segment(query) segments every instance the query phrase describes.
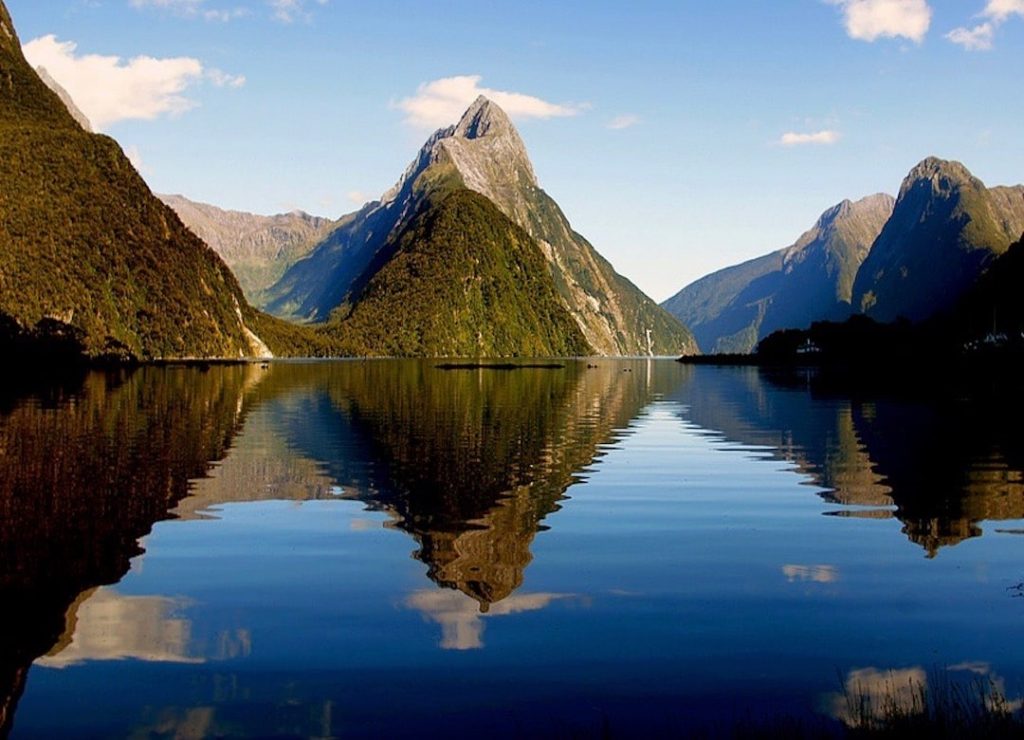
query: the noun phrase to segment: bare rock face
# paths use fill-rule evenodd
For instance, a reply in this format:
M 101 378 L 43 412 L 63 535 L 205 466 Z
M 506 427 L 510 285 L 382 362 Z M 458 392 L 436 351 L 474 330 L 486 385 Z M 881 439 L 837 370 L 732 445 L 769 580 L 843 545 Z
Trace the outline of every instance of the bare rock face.
M 71 115 L 78 124 L 87 132 L 92 133 L 93 129 L 88 118 L 77 106 L 69 94 L 49 73 L 45 67 L 39 66 L 36 71 L 40 78 L 52 91 L 56 93 Z
M 437 159 L 448 158 L 458 171 L 467 187 L 484 195 L 497 204 L 511 218 L 522 226 L 529 222 L 530 200 L 528 196 L 539 187 L 523 141 L 504 111 L 484 97 L 480 97 L 467 111 L 450 136 L 437 141 L 435 155 Z
M 305 259 L 294 265 L 268 293 L 268 309 L 280 315 L 321 321 L 349 298 L 353 286 L 370 267 L 388 236 L 404 226 L 427 199 L 454 188 L 469 188 L 487 197 L 510 219 L 537 241 L 544 254 L 561 299 L 596 352 L 606 355 L 675 354 L 697 352 L 696 343 L 687 329 L 613 269 L 581 235 L 575 233 L 556 202 L 540 188 L 523 141 L 508 116 L 497 104 L 482 96 L 473 103 L 457 124 L 437 131 L 427 141 L 396 185 L 378 200 L 343 220 L 335 231 Z
M 203 203 L 192 201 L 180 195 L 157 195 L 160 199 L 174 210 L 185 225 L 205 242 L 225 261 L 237 278 L 247 299 L 259 308 L 262 304 L 264 292 L 282 276 L 290 266 L 306 255 L 329 234 L 336 222 L 300 211 L 270 216 L 227 210 Z

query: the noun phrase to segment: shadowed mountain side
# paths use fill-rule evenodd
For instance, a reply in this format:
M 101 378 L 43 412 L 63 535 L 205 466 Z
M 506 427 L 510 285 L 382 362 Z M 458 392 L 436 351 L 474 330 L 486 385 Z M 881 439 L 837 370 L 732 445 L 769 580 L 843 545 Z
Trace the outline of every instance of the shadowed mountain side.
M 200 370 L 144 368 L 129 374 L 89 374 L 83 385 L 66 395 L 25 397 L 6 406 L 0 423 L 0 523 L 0 597 L 5 605 L 0 633 L 0 696 L 12 708 L 27 666 L 38 656 L 46 653 L 65 629 L 65 613 L 83 590 L 118 581 L 129 568 L 129 559 L 141 553 L 138 540 L 189 492 L 189 480 L 204 476 L 210 462 L 223 456 L 244 415 L 246 390 L 257 380 L 259 371 L 249 365 Z
M 774 292 L 780 283 L 784 255 L 781 250 L 710 274 L 687 286 L 663 303 L 663 307 L 690 327 L 702 352 L 714 353 L 727 352 L 756 345 L 766 307 L 761 298 Z
M 837 395 L 821 395 L 813 390 L 813 377 L 799 372 L 775 374 L 749 369 L 692 368 L 694 381 L 681 386 L 674 398 L 689 407 L 687 415 L 693 422 L 743 444 L 768 446 L 779 459 L 791 461 L 828 491 L 821 497 L 844 505 L 874 507 L 874 511 L 837 512 L 844 515 L 880 516 L 879 506 L 896 506 L 892 514 L 903 521 L 906 536 L 932 556 L 941 548 L 981 534 L 978 521 L 1024 518 L 1024 447 L 1014 429 L 1019 414 L 998 397 L 924 399 L 882 396 L 870 399 Z
M 623 363 L 610 363 L 589 371 L 583 363 L 569 363 L 564 370 L 472 371 L 445 372 L 425 363 L 370 363 L 296 367 L 292 381 L 310 389 L 281 419 L 280 432 L 299 455 L 319 462 L 325 475 L 349 497 L 365 501 L 371 509 L 387 511 L 395 520 L 392 525 L 412 535 L 420 545 L 417 557 L 428 565 L 428 576 L 442 586 L 456 588 L 478 601 L 483 609 L 513 593 L 522 582 L 524 569 L 531 559 L 529 547 L 545 516 L 557 510 L 566 490 L 599 454 L 600 445 L 611 441 L 655 394 L 667 392 L 678 373 L 664 362 L 647 377 L 642 361 L 628 366 L 635 372 L 623 373 Z M 273 376 L 259 391 L 272 392 Z
M 950 309 L 990 263 L 1024 232 L 1024 186 L 989 188 L 958 162 L 929 158 L 916 165 L 904 180 L 893 213 L 858 272 L 853 291 L 853 308 L 881 321 L 891 321 L 899 317 L 920 321 Z
M 791 246 L 737 266 L 718 271 L 688 286 L 661 305 L 690 327 L 704 351 L 745 353 L 753 350 L 758 341 L 777 329 L 807 327 L 814 321 L 843 319 L 850 313 L 853 283 L 859 268 L 892 212 L 894 200 L 888 194 L 876 194 L 854 202 L 846 200 L 823 213 L 815 224 Z

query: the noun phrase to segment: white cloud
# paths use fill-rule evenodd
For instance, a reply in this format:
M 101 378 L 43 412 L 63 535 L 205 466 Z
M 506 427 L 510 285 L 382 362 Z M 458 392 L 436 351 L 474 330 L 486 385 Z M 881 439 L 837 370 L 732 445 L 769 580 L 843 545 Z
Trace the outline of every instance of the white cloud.
M 805 145 L 831 145 L 836 143 L 841 139 L 841 134 L 835 130 L 828 129 L 815 132 L 802 133 L 796 132 L 786 132 L 780 138 L 778 143 L 784 146 L 789 147 Z
M 227 22 L 234 19 L 246 17 L 251 13 L 247 8 L 233 8 L 231 9 L 223 9 L 219 10 L 213 9 L 207 9 L 202 12 L 202 16 L 205 20 L 214 21 Z
M 161 116 L 182 114 L 198 104 L 184 95 L 187 88 L 207 77 L 214 85 L 238 87 L 245 83 L 245 77 L 230 75 L 215 69 L 205 70 L 199 60 L 188 57 L 158 59 L 142 55 L 126 61 L 120 57 L 94 54 L 80 55 L 75 42 L 58 40 L 54 35 L 47 35 L 28 42 L 22 47 L 26 57 L 34 67 L 43 66 L 67 92 L 96 128 L 102 130 L 115 123 L 126 120 L 151 120 Z
M 608 122 L 607 128 L 614 130 L 620 130 L 632 127 L 640 123 L 641 121 L 640 117 L 634 114 L 624 114 L 615 117 Z
M 304 20 L 309 21 L 313 15 L 305 9 L 307 4 L 306 0 L 266 0 L 272 11 L 272 16 L 277 20 L 284 23 L 291 23 L 297 20 Z M 328 4 L 329 0 L 312 0 L 316 5 L 324 6 Z
M 960 46 L 969 51 L 987 51 L 992 49 L 995 32 L 1004 22 L 1014 15 L 1024 17 L 1024 0 L 989 0 L 980 16 L 986 19 L 983 23 L 976 25 L 971 28 L 963 27 L 955 28 L 945 36 L 949 41 Z
M 197 12 L 205 0 L 130 0 L 130 4 L 136 8 L 143 8 L 150 7 L 163 9 L 185 14 L 192 14 Z
M 931 23 L 932 11 L 926 0 L 825 0 L 830 4 L 838 6 L 842 9 L 846 31 L 851 38 L 871 42 L 884 37 L 892 38 L 903 37 L 918 43 L 923 42 Z
M 464 75 L 445 78 L 422 84 L 418 87 L 416 95 L 401 100 L 394 106 L 406 113 L 406 123 L 417 128 L 434 129 L 454 123 L 478 96 L 484 95 L 498 105 L 512 118 L 521 120 L 535 118 L 544 119 L 577 115 L 586 106 L 552 103 L 531 95 L 481 87 L 481 75 Z
M 1024 17 L 1024 0 L 989 0 L 982 14 L 982 15 L 995 21 L 1001 23 L 1013 15 Z
M 243 75 L 232 75 L 216 68 L 211 68 L 206 71 L 206 78 L 217 87 L 224 87 L 241 88 L 246 82 L 246 77 Z
M 187 18 L 202 18 L 209 21 L 216 21 L 225 22 L 250 15 L 250 11 L 246 8 L 238 6 L 230 8 L 208 8 L 205 4 L 206 0 L 130 0 L 130 4 L 136 8 L 157 8 Z
M 944 36 L 951 42 L 960 46 L 969 51 L 985 51 L 993 49 L 994 24 L 986 22 L 969 29 L 965 27 L 956 28 Z
M 373 199 L 362 191 L 354 190 L 347 193 L 348 200 L 355 204 L 361 206 Z

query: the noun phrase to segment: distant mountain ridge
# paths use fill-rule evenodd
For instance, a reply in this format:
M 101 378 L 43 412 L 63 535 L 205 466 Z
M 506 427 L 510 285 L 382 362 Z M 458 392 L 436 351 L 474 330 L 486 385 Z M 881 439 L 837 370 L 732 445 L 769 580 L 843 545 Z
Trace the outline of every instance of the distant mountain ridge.
M 855 203 L 845 201 L 822 215 L 815 227 L 789 248 L 714 273 L 694 282 L 662 305 L 692 328 L 704 352 L 750 352 L 764 338 L 779 329 L 806 329 L 815 321 L 842 321 L 850 315 L 862 313 L 883 323 L 902 318 L 917 322 L 960 310 L 963 298 L 1012 243 L 1024 235 L 1024 185 L 988 187 L 959 162 L 930 157 L 917 164 L 905 177 L 896 200 L 879 194 Z
M 272 285 L 297 261 L 309 253 L 336 226 L 334 221 L 299 211 L 268 216 L 224 209 L 211 205 L 190 200 L 181 195 L 157 195 L 160 199 L 172 208 L 187 227 L 215 251 L 233 271 L 249 301 L 258 307 L 262 307 L 265 291 Z
M 853 291 L 854 308 L 878 320 L 890 321 L 900 317 L 918 321 L 952 307 L 991 262 L 1024 233 L 1024 186 L 988 188 L 961 163 L 931 157 L 916 165 L 904 180 L 892 215 L 877 239 L 857 276 Z
M 584 239 L 573 231 L 558 206 L 538 185 L 525 146 L 508 117 L 498 106 L 482 96 L 468 109 L 458 124 L 433 133 L 396 185 L 379 200 L 340 220 L 331 234 L 305 258 L 296 262 L 268 292 L 267 309 L 278 315 L 316 321 L 341 320 L 350 314 L 356 290 L 367 283 L 381 263 L 377 258 L 383 248 L 431 201 L 440 201 L 444 194 L 463 188 L 480 193 L 535 240 L 542 251 L 560 300 L 578 325 L 589 346 L 598 353 L 611 355 L 668 354 L 696 351 L 696 345 L 687 329 L 621 276 Z
M 842 319 L 850 313 L 853 284 L 858 270 L 893 209 L 894 199 L 887 194 L 876 194 L 854 202 L 846 200 L 824 212 L 813 226 L 791 246 L 744 263 L 715 272 L 691 284 L 663 303 L 663 307 L 692 329 L 702 350 L 706 352 L 751 352 L 761 338 L 780 328 L 804 328 L 814 321 Z

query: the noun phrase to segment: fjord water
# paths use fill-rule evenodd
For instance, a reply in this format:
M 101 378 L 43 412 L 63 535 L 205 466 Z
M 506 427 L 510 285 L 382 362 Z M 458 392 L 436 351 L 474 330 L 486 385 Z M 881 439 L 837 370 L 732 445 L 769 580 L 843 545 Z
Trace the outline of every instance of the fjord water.
M 440 370 L 431 362 L 359 361 L 136 370 L 104 374 L 0 397 L 0 596 L 0 732 L 16 736 L 519 736 L 712 730 L 784 715 L 831 722 L 844 718 L 846 685 L 868 692 L 909 681 L 989 679 L 1013 701 L 1024 695 L 1024 646 L 1017 638 L 1024 608 L 1013 587 L 1024 579 L 1024 442 L 1016 428 L 1020 407 L 991 394 L 825 393 L 810 373 L 774 375 L 751 368 L 686 367 L 670 361 L 566 362 L 564 369 Z

